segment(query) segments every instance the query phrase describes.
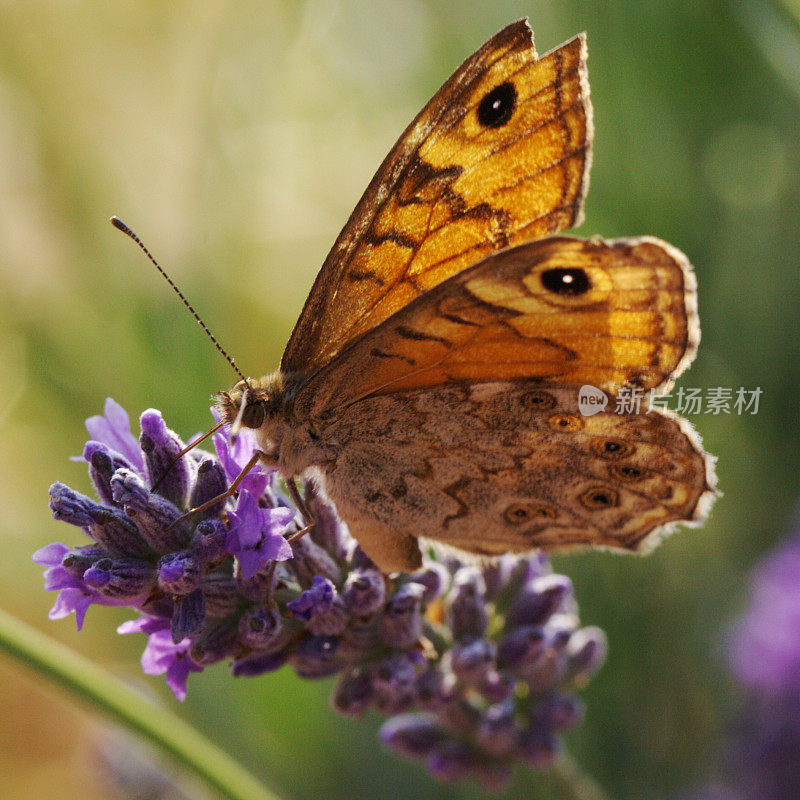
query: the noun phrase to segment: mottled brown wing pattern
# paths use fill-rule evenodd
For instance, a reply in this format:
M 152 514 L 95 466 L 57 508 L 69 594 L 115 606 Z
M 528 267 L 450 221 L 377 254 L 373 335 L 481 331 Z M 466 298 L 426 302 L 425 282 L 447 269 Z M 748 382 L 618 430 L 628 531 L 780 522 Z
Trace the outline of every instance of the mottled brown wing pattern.
M 317 418 L 340 413 L 341 407 L 370 395 L 393 393 L 454 383 L 527 378 L 567 385 L 591 384 L 615 395 L 622 386 L 663 389 L 686 368 L 694 356 L 699 338 L 694 275 L 683 253 L 652 237 L 609 241 L 553 237 L 502 251 L 436 286 L 357 341 L 299 390 L 296 404 L 299 414 Z
M 336 460 L 326 467 L 326 488 L 367 552 L 387 570 L 413 567 L 415 539 L 424 538 L 488 557 L 540 547 L 551 549 L 588 546 L 640 551 L 655 542 L 657 531 L 678 521 L 701 522 L 714 495 L 713 459 L 705 454 L 688 422 L 657 412 L 623 415 L 606 411 L 587 418 L 578 413 L 577 388 L 517 381 L 444 387 L 372 398 L 352 406 L 323 434 L 341 446 Z
M 498 249 L 564 229 L 579 221 L 589 172 L 592 133 L 588 83 L 585 70 L 586 36 L 579 36 L 539 59 L 526 21 L 519 21 L 500 31 L 462 65 L 417 116 L 384 161 L 326 259 L 284 353 L 281 371 L 309 376 L 336 356 L 345 346 L 432 287 Z

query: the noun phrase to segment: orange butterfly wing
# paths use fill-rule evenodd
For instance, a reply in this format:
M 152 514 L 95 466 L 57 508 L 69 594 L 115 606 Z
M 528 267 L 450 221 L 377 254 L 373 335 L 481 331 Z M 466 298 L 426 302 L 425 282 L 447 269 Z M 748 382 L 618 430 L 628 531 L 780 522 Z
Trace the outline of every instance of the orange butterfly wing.
M 310 376 L 358 338 L 430 288 L 475 263 L 493 251 L 570 227 L 580 219 L 591 159 L 592 117 L 585 63 L 587 46 L 582 34 L 539 59 L 534 48 L 531 30 L 523 19 L 503 29 L 462 64 L 414 120 L 385 159 L 332 248 L 316 280 L 280 363 L 283 373 Z
M 694 275 L 685 256 L 672 246 L 651 237 L 610 241 L 552 237 L 496 253 L 436 286 L 359 339 L 299 389 L 294 407 L 303 415 L 321 419 L 364 397 L 460 383 L 534 378 L 563 386 L 593 385 L 615 395 L 622 386 L 665 390 L 693 359 L 699 339 Z

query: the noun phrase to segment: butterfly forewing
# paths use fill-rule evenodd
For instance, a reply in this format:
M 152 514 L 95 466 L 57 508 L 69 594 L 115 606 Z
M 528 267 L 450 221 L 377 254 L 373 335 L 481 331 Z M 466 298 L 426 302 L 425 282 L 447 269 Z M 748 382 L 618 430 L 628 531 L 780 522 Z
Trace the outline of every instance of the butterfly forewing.
M 610 241 L 552 237 L 499 252 L 433 288 L 354 343 L 299 390 L 297 411 L 312 417 L 335 416 L 343 406 L 372 395 L 387 394 L 456 383 L 535 378 L 541 381 L 577 386 L 590 384 L 615 395 L 622 386 L 646 390 L 663 386 L 687 366 L 695 351 L 699 334 L 693 274 L 686 258 L 674 248 L 651 237 Z
M 591 109 L 585 70 L 585 37 L 579 36 L 539 59 L 526 21 L 520 21 L 499 32 L 456 71 L 407 129 L 383 163 L 327 257 L 284 353 L 282 371 L 309 376 L 334 358 L 347 345 L 438 283 L 474 264 L 492 251 L 569 227 L 579 219 L 586 185 L 591 147 Z

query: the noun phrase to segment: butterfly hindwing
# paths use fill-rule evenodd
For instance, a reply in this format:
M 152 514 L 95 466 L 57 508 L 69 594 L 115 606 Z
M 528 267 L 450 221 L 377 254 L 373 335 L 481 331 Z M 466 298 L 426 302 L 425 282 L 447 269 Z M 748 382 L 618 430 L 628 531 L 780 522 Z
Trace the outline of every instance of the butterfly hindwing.
M 527 22 L 519 20 L 495 35 L 457 70 L 409 126 L 380 167 L 329 254 L 310 293 L 282 359 L 281 371 L 309 376 L 334 358 L 345 346 L 432 287 L 498 249 L 564 229 L 579 221 L 588 175 L 592 137 L 591 110 L 585 64 L 585 36 L 578 36 L 541 58 L 537 56 Z
M 713 465 L 687 423 L 660 412 L 620 415 L 609 409 L 587 418 L 577 412 L 577 388 L 523 381 L 440 387 L 371 398 L 346 409 L 325 434 L 340 443 L 341 450 L 336 462 L 325 468 L 327 489 L 346 519 L 354 519 L 361 544 L 375 560 L 400 570 L 411 538 L 425 538 L 480 555 L 491 556 L 541 547 L 556 549 L 577 546 L 599 546 L 634 551 L 647 549 L 654 531 L 677 521 L 700 521 L 713 498 Z

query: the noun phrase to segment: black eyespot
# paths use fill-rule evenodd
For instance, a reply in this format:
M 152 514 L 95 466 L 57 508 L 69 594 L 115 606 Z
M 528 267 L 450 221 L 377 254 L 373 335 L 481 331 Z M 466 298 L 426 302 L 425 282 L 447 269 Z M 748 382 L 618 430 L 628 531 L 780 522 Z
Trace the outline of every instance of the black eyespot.
M 595 510 L 617 506 L 619 499 L 618 494 L 611 489 L 596 487 L 588 490 L 579 497 L 581 504 L 588 509 Z
M 506 508 L 503 515 L 506 521 L 513 525 L 521 524 L 536 518 L 546 518 L 555 519 L 557 515 L 554 509 L 544 505 L 532 504 L 512 504 Z
M 265 410 L 262 402 L 254 402 L 247 405 L 244 410 L 242 416 L 242 426 L 249 428 L 259 428 L 264 421 L 265 415 Z
M 523 407 L 532 410 L 542 411 L 552 409 L 556 404 L 556 400 L 553 396 L 546 392 L 541 390 L 533 390 L 523 393 L 520 397 L 520 402 Z
M 635 482 L 644 478 L 645 474 L 643 470 L 629 465 L 611 464 L 609 467 L 609 473 L 611 477 L 624 482 Z
M 590 445 L 592 449 L 597 455 L 606 460 L 616 461 L 629 456 L 635 452 L 636 448 L 632 445 L 616 439 L 596 439 Z
M 578 431 L 583 429 L 585 425 L 584 418 L 574 414 L 553 414 L 548 419 L 548 423 L 551 428 L 560 431 Z
M 506 124 L 510 119 L 516 107 L 517 101 L 517 92 L 512 82 L 506 82 L 497 86 L 485 95 L 478 106 L 477 115 L 479 123 L 485 127 L 498 128 Z
M 554 268 L 543 271 L 541 275 L 542 286 L 549 291 L 559 295 L 572 297 L 584 294 L 591 289 L 591 283 L 587 274 L 582 268 Z

